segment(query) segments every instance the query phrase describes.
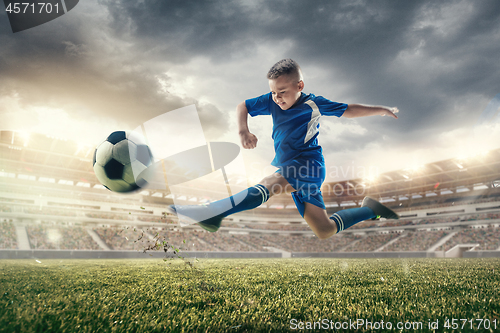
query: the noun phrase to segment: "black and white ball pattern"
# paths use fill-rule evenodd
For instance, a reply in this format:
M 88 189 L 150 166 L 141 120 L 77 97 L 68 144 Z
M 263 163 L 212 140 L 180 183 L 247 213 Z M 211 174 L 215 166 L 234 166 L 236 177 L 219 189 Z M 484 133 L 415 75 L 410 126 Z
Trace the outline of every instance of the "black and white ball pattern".
M 99 181 L 108 189 L 115 192 L 130 192 L 138 190 L 146 185 L 146 181 L 141 177 L 141 173 L 153 164 L 153 156 L 151 150 L 146 144 L 143 138 L 134 132 L 116 131 L 109 135 L 105 141 L 98 145 L 94 153 L 93 162 L 93 169 Z

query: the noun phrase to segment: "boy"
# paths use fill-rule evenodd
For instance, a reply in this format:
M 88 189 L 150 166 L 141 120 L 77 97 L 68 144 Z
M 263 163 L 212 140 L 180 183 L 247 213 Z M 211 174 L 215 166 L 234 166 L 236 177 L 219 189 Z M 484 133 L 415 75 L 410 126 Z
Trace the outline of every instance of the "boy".
M 375 115 L 396 117 L 398 109 L 380 106 L 368 106 L 356 104 L 345 104 L 333 102 L 322 97 L 303 93 L 304 83 L 299 65 L 293 59 L 283 59 L 274 65 L 269 71 L 267 75 L 271 92 L 256 98 L 247 100 L 237 105 L 237 114 L 240 139 L 244 149 L 252 149 L 256 147 L 257 137 L 248 130 L 247 116 L 272 115 L 273 121 L 273 137 L 276 156 L 271 164 L 279 169 L 272 175 L 265 178 L 258 184 L 231 197 L 204 205 L 192 206 L 170 206 L 168 210 L 196 222 L 205 229 L 212 232 L 217 231 L 223 218 L 234 213 L 258 207 L 265 202 L 273 195 L 285 191 L 292 194 L 293 199 L 300 213 L 318 238 L 325 239 L 361 221 L 381 217 L 399 219 L 397 214 L 373 199 L 365 196 L 361 208 L 344 209 L 328 217 L 320 189 L 326 175 L 322 150 L 318 144 L 319 122 L 321 115 L 329 115 L 351 118 Z

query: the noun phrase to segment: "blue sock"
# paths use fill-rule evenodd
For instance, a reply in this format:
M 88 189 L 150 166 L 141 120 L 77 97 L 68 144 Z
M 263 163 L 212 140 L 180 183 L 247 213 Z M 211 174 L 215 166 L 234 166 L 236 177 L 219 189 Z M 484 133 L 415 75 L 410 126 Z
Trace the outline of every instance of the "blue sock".
M 373 218 L 376 216 L 372 209 L 368 207 L 363 207 L 359 208 L 355 208 L 342 210 L 335 213 L 330 217 L 337 225 L 337 233 L 338 233 L 354 225 L 359 222 Z
M 269 192 L 267 188 L 260 184 L 256 185 L 238 193 L 230 197 L 210 203 L 209 206 L 211 210 L 222 212 L 218 215 L 225 217 L 232 214 L 240 212 L 245 210 L 249 210 L 257 207 L 261 205 L 266 202 L 269 198 Z

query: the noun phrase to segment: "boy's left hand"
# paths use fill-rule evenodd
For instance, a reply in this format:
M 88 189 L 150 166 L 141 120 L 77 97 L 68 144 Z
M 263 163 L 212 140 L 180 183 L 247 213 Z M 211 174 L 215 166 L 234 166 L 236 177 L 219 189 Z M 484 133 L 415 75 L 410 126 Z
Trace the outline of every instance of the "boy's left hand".
M 383 116 L 387 115 L 396 119 L 398 119 L 397 115 L 395 114 L 399 112 L 399 109 L 396 107 L 387 107 L 389 108 L 384 108 L 385 113 L 381 114 L 381 116 Z

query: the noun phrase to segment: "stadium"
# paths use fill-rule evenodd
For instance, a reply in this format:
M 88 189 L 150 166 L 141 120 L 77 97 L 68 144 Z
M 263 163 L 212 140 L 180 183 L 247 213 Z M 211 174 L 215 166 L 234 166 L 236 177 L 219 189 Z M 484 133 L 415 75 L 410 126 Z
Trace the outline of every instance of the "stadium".
M 319 332 L 496 332 L 500 330 L 500 83 L 500 2 L 496 1 L 186 1 L 95 1 L 17 2 L 6 0 L 0 26 L 0 332 Z M 296 187 L 315 185 L 292 195 L 273 192 L 274 185 L 286 187 L 287 182 Z
M 167 190 L 146 189 L 130 194 L 113 193 L 99 183 L 92 169 L 93 147 L 40 134 L 1 130 L 0 199 L 0 256 L 2 268 L 0 288 L 1 300 L 5 310 L 0 316 L 0 331 L 115 332 L 268 332 L 310 329 L 365 332 L 382 331 L 433 331 L 459 328 L 463 331 L 498 328 L 498 266 L 496 257 L 500 257 L 500 150 L 481 152 L 474 156 L 439 161 L 416 168 L 388 172 L 371 179 L 352 179 L 324 184 L 322 190 L 329 213 L 359 205 L 365 195 L 376 198 L 400 214 L 400 220 L 371 220 L 362 222 L 327 240 L 319 240 L 298 213 L 289 195 L 275 195 L 262 207 L 226 217 L 219 232 L 209 233 L 197 225 L 181 226 L 176 216 L 165 213 L 165 206 L 174 203 L 199 204 L 224 196 L 226 188 L 220 185 L 220 175 L 210 174 L 197 186 L 186 184 L 179 197 Z M 246 184 L 246 179 L 231 179 L 232 183 Z
M 73 142 L 38 134 L 27 134 L 11 131 L 1 131 L 1 158 L 0 168 L 1 192 L 0 256 L 7 259 L 30 258 L 138 258 L 150 255 L 163 255 L 163 251 L 142 253 L 159 236 L 188 257 L 207 258 L 271 258 L 304 257 L 365 258 L 446 257 L 500 257 L 500 150 L 481 152 L 474 156 L 438 161 L 413 169 L 397 170 L 379 175 L 376 179 L 353 179 L 324 184 L 323 191 L 329 214 L 345 208 L 359 206 L 363 197 L 367 195 L 375 198 L 399 213 L 401 220 L 365 221 L 328 240 L 319 241 L 297 212 L 289 195 L 274 196 L 264 205 L 254 210 L 240 213 L 226 218 L 219 233 L 208 233 L 196 225 L 181 227 L 177 222 L 177 217 L 164 212 L 166 206 L 173 203 L 173 194 L 167 190 L 151 190 L 127 195 L 114 193 L 102 187 L 93 172 L 91 161 L 94 147 L 85 147 Z M 175 198 L 178 203 L 195 204 L 209 201 L 217 186 L 211 186 L 209 178 L 206 188 L 185 187 L 184 196 Z

